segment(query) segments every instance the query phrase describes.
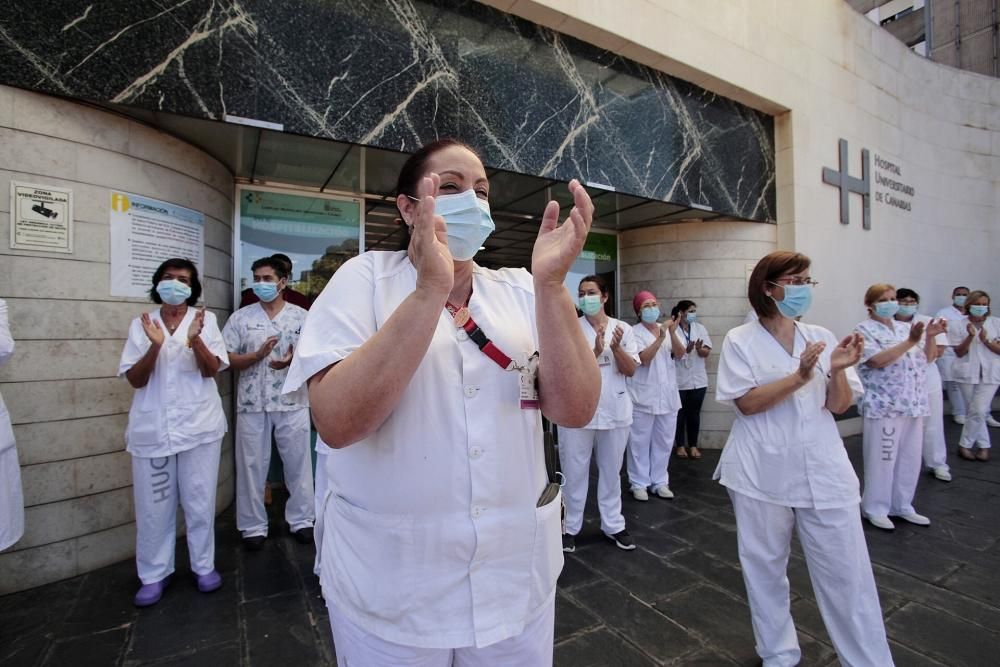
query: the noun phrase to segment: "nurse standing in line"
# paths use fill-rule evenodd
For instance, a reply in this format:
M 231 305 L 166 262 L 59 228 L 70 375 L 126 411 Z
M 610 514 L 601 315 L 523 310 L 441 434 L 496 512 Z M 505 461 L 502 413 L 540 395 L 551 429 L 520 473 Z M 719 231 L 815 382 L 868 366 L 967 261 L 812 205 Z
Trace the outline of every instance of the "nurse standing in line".
M 719 401 L 734 406 L 737 415 L 714 476 L 727 488 L 735 511 L 740 560 L 750 605 L 757 652 L 766 667 L 797 666 L 802 656 L 791 614 L 787 570 L 793 528 L 797 530 L 822 618 L 842 664 L 854 667 L 891 667 L 893 662 L 885 634 L 880 605 L 858 510 L 858 483 L 832 415 L 844 412 L 862 389 L 854 369 L 864 347 L 859 336 L 851 335 L 838 343 L 831 332 L 821 327 L 793 321 L 806 312 L 811 302 L 810 258 L 798 253 L 779 251 L 762 258 L 749 279 L 748 296 L 760 318 L 729 331 L 721 349 L 716 393 Z
M 596 456 L 598 475 L 597 497 L 602 531 L 606 537 L 622 550 L 635 550 L 635 542 L 626 529 L 622 508 L 620 474 L 633 417 L 633 404 L 628 392 L 626 380 L 634 374 L 640 363 L 636 340 L 631 326 L 607 315 L 605 309 L 609 294 L 607 283 L 601 276 L 592 275 L 583 278 L 578 286 L 579 307 L 583 314 L 578 320 L 585 339 L 593 343 L 592 353 L 597 360 L 601 375 L 600 401 L 596 413 L 587 425 L 581 428 L 559 428 L 559 450 L 561 469 L 565 477 L 564 494 L 566 513 L 564 524 L 563 551 L 575 552 L 575 538 L 582 527 L 585 502 L 588 494 L 591 455 Z
M 937 362 L 944 388 L 947 393 L 953 421 L 957 424 L 964 425 L 966 418 L 966 405 L 958 384 L 952 377 L 952 367 L 956 359 L 955 351 L 949 346 L 942 350 Z M 952 303 L 937 312 L 936 317 L 951 322 L 960 322 L 965 320 L 966 316 L 965 304 L 970 290 L 962 285 L 952 289 Z M 950 330 L 956 330 L 953 325 Z
M 631 328 L 639 351 L 640 365 L 627 380 L 627 386 L 633 402 L 633 417 L 628 444 L 628 473 L 631 493 L 636 500 L 647 501 L 649 489 L 660 498 L 674 498 L 669 486 L 668 466 L 676 429 L 677 413 L 681 406 L 677 385 L 674 358 L 684 355 L 684 347 L 676 335 L 678 320 L 674 316 L 662 325 L 656 323 L 661 314 L 656 296 L 647 291 L 640 291 L 633 299 L 633 308 L 641 320 Z
M 678 457 L 700 459 L 701 455 L 698 445 L 701 412 L 708 385 L 706 366 L 706 358 L 711 354 L 712 342 L 707 330 L 701 323 L 697 322 L 697 305 L 691 300 L 681 300 L 672 310 L 680 322 L 679 335 L 683 337 L 685 348 L 684 354 L 676 360 L 678 386 L 682 406 L 678 416 L 676 440 Z
M 23 496 L 20 473 L 20 469 L 10 417 L 2 397 L 0 395 L 0 551 L 10 547 L 22 537 L 24 528 Z M 9 327 L 6 302 L 0 298 L 0 364 L 5 363 L 13 354 L 15 345 Z
M 118 370 L 135 389 L 125 437 L 132 464 L 137 537 L 136 560 L 141 586 L 134 599 L 135 606 L 149 606 L 159 601 L 174 569 L 177 502 L 184 508 L 190 563 L 200 592 L 216 591 L 223 583 L 214 565 L 214 527 L 216 491 L 222 439 L 228 427 L 214 377 L 228 366 L 228 353 L 213 313 L 195 307 L 202 291 L 196 266 L 187 259 L 174 258 L 164 261 L 153 275 L 150 298 L 161 307 L 132 320 Z
M 986 419 L 990 414 L 992 400 L 1000 383 L 1000 319 L 991 316 L 989 295 L 985 291 L 977 290 L 970 293 L 966 302 L 968 316 L 964 322 L 955 322 L 948 333 L 956 355 L 956 360 L 952 368 L 953 376 L 958 383 L 967 407 L 966 421 L 960 439 L 958 452 L 962 459 L 988 461 L 991 444 Z
M 922 453 L 924 465 L 939 481 L 950 482 L 952 478 L 947 461 L 947 447 L 945 438 L 943 416 L 943 390 L 938 365 L 929 357 L 926 369 L 926 384 L 930 414 L 924 421 Z M 920 297 L 915 291 L 907 288 L 901 288 L 896 291 L 899 308 L 894 319 L 907 325 L 921 321 L 927 328 L 935 319 L 918 313 Z M 938 358 L 944 350 L 948 348 L 948 338 L 946 332 L 936 335 L 935 340 Z M 942 326 L 947 327 L 947 320 L 939 320 Z
M 884 530 L 895 529 L 889 514 L 916 525 L 927 526 L 931 520 L 916 512 L 912 503 L 920 473 L 923 444 L 924 419 L 930 415 L 927 392 L 926 365 L 937 356 L 936 336 L 946 331 L 944 323 L 937 319 L 926 325 L 921 322 L 907 324 L 893 319 L 899 307 L 895 288 L 888 284 L 875 284 L 868 288 L 863 300 L 870 316 L 856 326 L 855 331 L 864 338 L 865 348 L 859 371 L 865 391 L 859 410 L 863 419 L 864 491 L 861 505 L 863 514 L 871 524 Z
M 548 665 L 552 663 L 556 580 L 562 566 L 559 485 L 550 486 L 544 462 L 542 414 L 556 424 L 579 426 L 588 422 L 598 402 L 600 374 L 588 341 L 581 335 L 572 298 L 563 283 L 589 232 L 594 208 L 584 187 L 574 179 L 568 186 L 574 205 L 560 227 L 558 202 L 547 203 L 532 254 L 532 269 L 485 269 L 472 260 L 494 228 L 489 206 L 490 184 L 481 160 L 466 144 L 443 138 L 421 148 L 407 160 L 399 174 L 396 203 L 410 236 L 407 251 L 368 251 L 341 265 L 311 308 L 284 387 L 289 392 L 308 382 L 311 408 L 319 436 L 332 449 L 328 457 L 329 487 L 317 523 L 322 590 L 328 606 L 338 664 L 368 667 L 407 665 Z

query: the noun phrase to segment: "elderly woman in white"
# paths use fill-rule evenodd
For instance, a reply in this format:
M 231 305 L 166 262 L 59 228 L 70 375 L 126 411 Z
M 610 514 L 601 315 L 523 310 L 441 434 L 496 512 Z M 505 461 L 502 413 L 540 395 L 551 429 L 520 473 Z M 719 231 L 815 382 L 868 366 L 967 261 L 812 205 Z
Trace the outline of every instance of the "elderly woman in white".
M 322 441 L 332 448 L 327 467 L 330 486 L 316 525 L 323 588 L 340 665 L 546 665 L 552 662 L 555 582 L 562 565 L 559 494 L 548 497 L 540 413 L 558 424 L 584 425 L 597 405 L 600 376 L 590 345 L 581 334 L 572 300 L 562 282 L 582 248 L 594 210 L 585 189 L 575 180 L 568 185 L 574 204 L 564 225 L 558 226 L 558 203 L 547 204 L 532 255 L 532 275 L 523 270 L 487 270 L 472 260 L 494 227 L 488 205 L 490 185 L 480 158 L 463 143 L 445 138 L 423 147 L 406 162 L 399 176 L 397 206 L 411 234 L 406 252 L 366 252 L 340 267 L 310 310 L 284 389 L 293 390 L 308 380 L 312 414 Z
M 19 464 L 10 417 L 1 395 L 0 398 L 0 550 L 6 549 L 21 538 L 24 528 L 23 498 Z M 5 363 L 14 353 L 14 342 L 9 328 L 6 302 L 0 298 L 0 364 Z
M 958 448 L 959 457 L 969 460 L 988 461 L 991 444 L 987 423 L 993 398 L 1000 383 L 1000 319 L 991 315 L 989 295 L 980 289 L 970 293 L 966 301 L 967 319 L 955 322 L 949 332 L 950 341 L 954 348 L 956 358 L 952 368 L 953 378 L 958 384 L 966 403 L 967 413 Z
M 757 651 L 766 667 L 797 665 L 802 657 L 791 615 L 787 571 L 792 531 L 796 529 L 805 554 L 820 613 L 842 664 L 858 667 L 889 667 L 893 664 L 885 634 L 881 611 L 858 510 L 859 487 L 832 415 L 845 411 L 862 388 L 853 367 L 862 355 L 861 337 L 851 335 L 839 342 L 824 328 L 795 321 L 811 304 L 810 258 L 798 253 L 777 251 L 760 260 L 749 279 L 748 296 L 760 319 L 730 330 L 723 343 L 718 372 L 717 400 L 734 406 L 737 415 L 714 476 L 729 490 L 736 518 L 740 559 L 750 604 Z

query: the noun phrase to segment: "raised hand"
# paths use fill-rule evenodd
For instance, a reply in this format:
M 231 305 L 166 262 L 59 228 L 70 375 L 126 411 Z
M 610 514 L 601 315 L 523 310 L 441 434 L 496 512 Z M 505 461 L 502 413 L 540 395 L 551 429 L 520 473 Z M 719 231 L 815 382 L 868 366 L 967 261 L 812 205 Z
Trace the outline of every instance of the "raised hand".
M 679 315 L 672 315 L 666 323 L 669 329 L 669 331 L 672 335 L 676 331 L 678 327 L 680 322 Z
M 702 351 L 704 346 L 704 344 L 703 340 L 699 339 L 698 339 L 694 342 L 694 346 L 699 356 Z
M 555 284 L 562 284 L 568 271 L 581 252 L 592 223 L 594 206 L 584 187 L 574 178 L 567 186 L 574 199 L 574 205 L 562 225 L 558 227 L 559 204 L 555 201 L 548 202 L 543 214 L 540 229 L 533 248 L 531 267 L 534 280 Z
M 278 342 L 278 336 L 269 336 L 256 351 L 256 356 L 258 360 L 264 359 L 271 353 Z
M 621 343 L 622 338 L 624 334 L 623 328 L 619 324 L 615 329 L 612 334 L 612 338 L 610 342 L 610 346 L 612 350 L 617 350 Z
M 197 310 L 193 318 L 187 335 L 189 343 L 199 336 L 203 329 L 205 316 L 205 306 Z
M 140 319 L 144 332 L 151 343 L 161 347 L 165 339 L 165 334 L 158 320 L 152 319 L 148 313 L 143 313 Z
M 947 320 L 940 318 L 935 320 L 933 319 L 927 324 L 926 335 L 932 337 L 947 331 Z
M 411 260 L 417 271 L 417 288 L 446 295 L 451 292 L 454 281 L 454 266 L 447 242 L 447 228 L 443 218 L 435 213 L 435 203 L 434 196 L 440 184 L 439 174 L 432 173 L 427 177 L 423 178 L 418 187 L 418 200 L 413 209 Z
M 974 338 L 977 334 L 977 330 L 973 324 L 969 322 L 966 327 L 967 333 L 969 337 Z
M 822 352 L 825 348 L 826 344 L 822 342 L 807 343 L 807 344 L 800 358 L 800 365 L 798 371 L 801 378 L 806 381 L 811 380 L 814 369 Z
M 604 341 L 606 330 L 603 324 L 598 326 L 595 337 L 594 352 L 595 356 L 600 356 L 604 349 Z
M 916 322 L 911 326 L 909 334 L 909 340 L 914 343 L 920 342 L 925 330 L 925 326 L 924 322 Z
M 269 367 L 275 370 L 281 370 L 289 366 L 293 357 L 293 346 L 289 345 L 288 353 L 277 359 L 273 359 L 269 360 Z
M 854 333 L 844 338 L 831 353 L 831 371 L 836 372 L 855 365 L 860 361 L 864 347 L 864 342 L 862 334 Z
M 988 342 L 987 334 L 985 325 L 979 329 L 978 336 L 981 342 L 986 343 Z

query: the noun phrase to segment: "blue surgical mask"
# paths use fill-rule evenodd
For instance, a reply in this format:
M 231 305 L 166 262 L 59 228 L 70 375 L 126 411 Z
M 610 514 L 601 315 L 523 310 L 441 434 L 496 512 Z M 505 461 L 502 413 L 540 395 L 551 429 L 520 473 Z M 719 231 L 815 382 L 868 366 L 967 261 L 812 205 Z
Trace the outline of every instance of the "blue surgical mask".
M 277 284 L 272 282 L 255 282 L 252 287 L 254 293 L 261 301 L 270 303 L 277 298 L 279 290 Z
M 967 297 L 966 295 L 958 295 L 953 297 L 953 302 L 955 306 L 960 307 L 964 307 Z
M 887 318 L 891 318 L 896 314 L 900 307 L 897 301 L 893 300 L 894 301 L 879 302 L 873 305 L 874 312 L 878 317 Z
M 900 316 L 907 317 L 911 317 L 917 313 L 918 305 L 899 305 L 899 307 L 896 314 Z
M 695 312 L 688 312 L 686 315 L 686 321 L 690 324 L 695 322 L 697 318 L 697 316 Z
M 808 310 L 812 302 L 812 286 L 808 284 L 804 285 L 783 285 L 784 293 L 784 300 L 778 301 L 772 296 L 780 313 L 784 316 L 791 319 L 803 316 Z
M 172 279 L 160 281 L 157 285 L 156 290 L 162 301 L 169 305 L 179 305 L 185 302 L 191 295 L 191 287 L 178 280 Z
M 982 317 L 986 315 L 990 307 L 986 305 L 973 305 L 968 308 L 970 315 L 977 317 Z
M 471 260 L 495 228 L 495 224 L 492 219 L 488 201 L 477 196 L 475 190 L 470 189 L 458 194 L 440 195 L 435 198 L 435 213 L 443 217 L 447 227 L 448 246 L 453 259 L 460 261 Z
M 644 323 L 655 323 L 660 317 L 661 313 L 658 307 L 646 307 L 641 309 L 641 318 Z
M 593 316 L 602 310 L 602 306 L 599 295 L 586 295 L 579 298 L 579 309 L 586 315 Z

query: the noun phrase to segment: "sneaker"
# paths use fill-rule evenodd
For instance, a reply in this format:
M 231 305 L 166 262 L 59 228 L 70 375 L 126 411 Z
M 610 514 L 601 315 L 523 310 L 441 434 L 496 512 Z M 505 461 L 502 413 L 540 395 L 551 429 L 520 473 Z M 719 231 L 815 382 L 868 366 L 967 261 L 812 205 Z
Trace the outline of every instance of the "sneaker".
M 562 534 L 562 551 L 568 553 L 572 553 L 576 551 L 575 536 L 568 534 Z
M 312 544 L 314 541 L 314 529 L 311 527 L 305 527 L 291 533 L 296 541 L 301 544 Z
M 885 515 L 878 516 L 874 515 L 865 515 L 865 518 L 874 526 L 883 530 L 892 531 L 895 527 L 891 520 Z
M 966 421 L 966 419 L 965 415 L 954 415 L 953 418 L 954 423 L 958 424 L 959 425 L 965 425 Z
M 622 531 L 612 535 L 605 534 L 605 536 L 615 544 L 620 549 L 629 551 L 634 550 L 636 546 L 633 539 L 630 535 L 627 530 L 623 529 Z
M 219 589 L 222 585 L 222 580 L 221 576 L 215 569 L 205 574 L 196 576 L 197 586 L 198 590 L 203 593 L 209 593 Z
M 648 501 L 649 497 L 646 488 L 640 487 L 631 487 L 631 493 L 635 500 L 640 501 Z
M 255 536 L 243 537 L 242 542 L 245 550 L 254 552 L 259 551 L 262 549 L 266 540 L 266 536 L 260 535 Z
M 914 513 L 897 515 L 898 518 L 918 526 L 929 526 L 931 522 L 928 518 L 915 512 Z
M 987 425 L 995 428 L 1000 427 L 1000 421 L 996 420 L 992 415 L 987 415 L 985 420 Z
M 948 468 L 944 467 L 939 467 L 934 469 L 933 469 L 932 473 L 935 478 L 939 480 L 944 482 L 948 482 L 952 481 L 952 477 Z
M 137 607 L 146 607 L 156 604 L 162 597 L 162 595 L 170 580 L 170 575 L 160 581 L 149 584 L 143 584 L 134 596 L 134 605 Z
M 653 493 L 660 498 L 666 499 L 670 499 L 674 498 L 674 493 L 670 490 L 668 486 L 664 485 L 658 485 L 653 488 Z

